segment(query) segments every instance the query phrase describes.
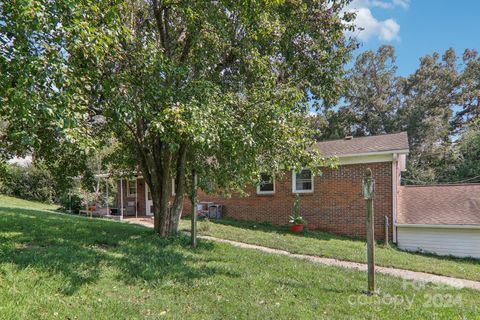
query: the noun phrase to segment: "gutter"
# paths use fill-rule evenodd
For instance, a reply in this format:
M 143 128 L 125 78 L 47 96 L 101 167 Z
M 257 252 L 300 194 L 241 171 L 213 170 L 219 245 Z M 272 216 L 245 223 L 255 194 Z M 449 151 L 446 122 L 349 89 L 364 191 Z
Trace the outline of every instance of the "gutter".
M 332 157 L 334 156 L 339 158 L 348 157 L 355 157 L 364 156 L 377 155 L 396 154 L 396 153 L 401 154 L 407 154 L 409 153 L 409 149 L 400 149 L 396 150 L 378 151 L 360 153 L 348 154 L 342 154 L 340 155 L 334 154 L 326 156 L 324 157 Z M 321 150 L 320 148 L 320 152 L 321 154 Z
M 418 228 L 422 228 L 443 229 L 474 229 L 472 230 L 479 229 L 480 231 L 480 224 L 476 225 L 464 225 L 444 224 L 446 225 L 438 224 L 395 224 L 396 227 L 403 227 Z

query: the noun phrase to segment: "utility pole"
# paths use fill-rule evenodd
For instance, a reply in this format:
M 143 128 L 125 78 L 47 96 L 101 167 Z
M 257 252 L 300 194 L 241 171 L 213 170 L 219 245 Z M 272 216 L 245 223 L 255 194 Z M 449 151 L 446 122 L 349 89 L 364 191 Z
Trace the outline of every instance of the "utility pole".
M 372 176 L 372 170 L 369 168 L 367 168 L 363 181 L 362 186 L 363 194 L 366 204 L 367 220 L 366 218 L 367 226 L 367 248 L 368 270 L 368 294 L 375 294 L 375 263 L 374 240 L 374 229 L 373 200 L 375 188 L 375 182 Z
M 191 227 L 191 244 L 192 248 L 196 248 L 197 244 L 197 175 L 195 170 L 192 170 L 192 180 L 191 201 L 192 208 Z

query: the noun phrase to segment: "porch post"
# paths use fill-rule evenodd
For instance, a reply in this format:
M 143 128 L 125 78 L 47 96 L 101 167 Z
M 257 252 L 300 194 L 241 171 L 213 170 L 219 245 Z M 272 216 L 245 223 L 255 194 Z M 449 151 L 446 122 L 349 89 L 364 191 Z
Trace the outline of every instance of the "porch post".
M 138 217 L 137 209 L 138 203 L 138 177 L 137 175 L 135 179 L 136 183 L 136 187 L 135 202 L 135 215 L 137 219 Z
M 106 185 L 106 201 L 107 215 L 110 215 L 109 206 L 109 194 L 108 185 L 109 179 L 108 175 L 105 179 Z
M 121 214 L 120 219 L 123 220 L 124 207 L 123 204 L 123 178 L 120 178 L 120 198 Z

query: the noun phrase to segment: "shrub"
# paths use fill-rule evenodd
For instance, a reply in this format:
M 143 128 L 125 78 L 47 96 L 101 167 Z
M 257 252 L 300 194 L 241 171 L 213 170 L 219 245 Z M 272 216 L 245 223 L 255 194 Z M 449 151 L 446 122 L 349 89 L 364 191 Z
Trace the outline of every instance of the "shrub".
M 76 193 L 69 194 L 67 193 L 62 195 L 59 199 L 59 203 L 64 210 L 71 210 L 71 213 L 78 213 L 81 209 L 85 207 L 83 201 L 83 197 Z
M 56 193 L 52 177 L 48 171 L 40 166 L 36 166 L 30 165 L 26 167 L 13 164 L 5 166 L 0 177 L 1 181 L 0 186 L 0 192 L 4 194 L 24 199 L 44 202 L 49 203 L 53 203 L 56 198 Z

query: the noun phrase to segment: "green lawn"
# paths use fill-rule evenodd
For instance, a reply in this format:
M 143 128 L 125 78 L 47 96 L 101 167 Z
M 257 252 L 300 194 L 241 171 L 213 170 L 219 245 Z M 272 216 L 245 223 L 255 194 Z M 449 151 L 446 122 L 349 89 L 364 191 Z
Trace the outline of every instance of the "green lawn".
M 0 194 L 0 206 L 4 207 L 4 208 L 8 207 L 15 208 L 24 208 L 42 210 L 57 210 L 60 206 L 52 204 L 47 204 L 39 202 L 30 201 L 16 198 L 3 195 Z
M 369 297 L 361 293 L 366 284 L 366 273 L 319 265 L 288 257 L 274 255 L 201 240 L 197 249 L 190 250 L 187 237 L 160 239 L 150 229 L 130 224 L 49 212 L 50 207 L 38 208 L 38 204 L 24 204 L 24 209 L 12 204 L 10 199 L 2 197 L 0 201 L 0 319 L 213 319 L 233 318 L 244 319 L 310 319 L 314 318 L 405 319 L 431 318 L 444 319 L 473 319 L 480 316 L 480 295 L 478 291 L 432 286 L 405 286 L 401 279 L 378 275 L 379 296 Z
M 322 232 L 306 231 L 301 234 L 295 234 L 289 231 L 289 226 L 275 226 L 256 223 L 223 219 L 217 222 L 213 221 L 199 221 L 199 234 L 206 235 L 284 250 L 294 253 L 298 253 L 328 257 L 357 262 L 366 262 L 366 241 L 342 237 Z M 376 264 L 383 266 L 388 266 L 411 270 L 456 277 L 480 281 L 480 260 L 470 259 L 457 259 L 449 257 L 443 257 L 405 252 L 393 247 L 386 248 L 381 244 L 376 246 Z M 183 220 L 180 228 L 189 230 L 191 221 Z

